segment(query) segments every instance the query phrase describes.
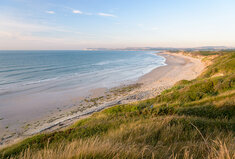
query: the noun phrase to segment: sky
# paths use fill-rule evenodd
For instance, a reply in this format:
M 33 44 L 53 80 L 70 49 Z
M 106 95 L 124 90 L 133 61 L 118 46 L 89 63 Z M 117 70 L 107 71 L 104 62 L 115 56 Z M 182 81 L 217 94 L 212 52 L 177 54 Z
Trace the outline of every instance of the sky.
M 91 48 L 113 48 L 136 47 L 188 47 L 211 46 L 228 46 L 235 47 L 235 0 L 0 0 L 0 50 L 67 50 L 71 50 Z

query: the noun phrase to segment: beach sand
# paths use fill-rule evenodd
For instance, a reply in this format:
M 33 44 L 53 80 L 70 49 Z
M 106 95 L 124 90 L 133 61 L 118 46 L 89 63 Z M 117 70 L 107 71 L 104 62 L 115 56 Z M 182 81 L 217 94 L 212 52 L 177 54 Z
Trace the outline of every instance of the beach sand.
M 158 54 L 166 58 L 166 66 L 163 66 L 155 69 L 149 73 L 140 78 L 138 82 L 142 83 L 144 84 L 141 90 L 142 92 L 146 91 L 150 93 L 149 94 L 148 98 L 154 97 L 155 96 L 160 93 L 164 90 L 173 86 L 177 81 L 184 80 L 191 80 L 195 78 L 199 75 L 201 74 L 205 67 L 204 63 L 202 63 L 200 59 L 195 58 L 183 55 L 182 53 L 170 53 L 166 52 L 164 53 Z
M 89 96 L 75 99 L 74 100 L 77 104 L 72 107 L 65 110 L 60 110 L 56 112 L 47 119 L 38 120 L 31 123 L 27 123 L 28 127 L 22 133 L 18 134 L 13 134 L 7 135 L 0 140 L 2 147 L 11 144 L 24 138 L 35 134 L 40 133 L 55 131 L 66 127 L 70 125 L 79 119 L 86 117 L 91 114 L 98 111 L 119 104 L 124 104 L 146 99 L 154 97 L 162 92 L 162 91 L 171 87 L 178 81 L 183 80 L 191 80 L 197 77 L 204 70 L 205 66 L 200 59 L 187 56 L 185 56 L 181 53 L 170 53 L 166 52 L 157 54 L 166 58 L 166 66 L 159 67 L 141 77 L 138 81 L 129 85 L 124 85 L 110 89 L 102 88 L 96 89 L 91 92 Z

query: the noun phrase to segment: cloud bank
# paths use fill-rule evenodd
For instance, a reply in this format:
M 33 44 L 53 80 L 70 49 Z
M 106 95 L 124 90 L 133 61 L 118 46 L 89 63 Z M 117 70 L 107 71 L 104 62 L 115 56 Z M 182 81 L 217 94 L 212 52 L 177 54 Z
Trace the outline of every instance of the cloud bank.
M 99 16 L 112 17 L 117 17 L 115 15 L 106 13 L 98 13 Z
M 55 14 L 55 12 L 53 11 L 46 11 L 46 13 L 51 14 Z
M 76 14 L 82 14 L 84 13 L 79 10 L 73 10 L 73 13 Z

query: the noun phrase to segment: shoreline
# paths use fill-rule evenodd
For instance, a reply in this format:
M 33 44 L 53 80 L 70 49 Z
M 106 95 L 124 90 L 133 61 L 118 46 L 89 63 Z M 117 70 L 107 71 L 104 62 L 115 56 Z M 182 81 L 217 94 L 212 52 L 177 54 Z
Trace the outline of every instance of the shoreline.
M 22 135 L 15 138 L 11 136 L 3 141 L 3 147 L 16 142 L 30 136 L 41 133 L 50 132 L 62 129 L 69 126 L 75 122 L 79 119 L 84 118 L 94 113 L 115 105 L 122 104 L 130 103 L 146 99 L 151 98 L 159 94 L 164 90 L 169 88 L 173 86 L 173 84 L 182 79 L 190 80 L 195 78 L 202 72 L 205 67 L 201 60 L 180 54 L 164 52 L 162 53 L 155 53 L 163 57 L 167 60 L 165 62 L 167 65 L 155 68 L 155 69 L 139 78 L 134 84 L 129 85 L 125 85 L 113 88 L 108 90 L 100 88 L 102 90 L 94 90 L 96 91 L 93 96 L 85 99 L 89 106 L 91 100 L 94 104 L 93 106 L 87 107 L 88 108 L 83 110 L 78 108 L 77 112 L 73 109 L 74 113 L 68 116 L 59 118 L 49 123 L 43 122 L 42 126 L 38 126 L 35 128 L 31 128 L 26 131 Z M 95 98 L 98 101 L 93 102 Z M 126 88 L 129 91 L 125 92 Z M 102 99 L 100 94 L 103 94 Z M 103 100 L 104 96 L 106 98 Z M 74 107 L 79 107 L 78 105 Z M 96 102 L 98 103 L 96 106 Z

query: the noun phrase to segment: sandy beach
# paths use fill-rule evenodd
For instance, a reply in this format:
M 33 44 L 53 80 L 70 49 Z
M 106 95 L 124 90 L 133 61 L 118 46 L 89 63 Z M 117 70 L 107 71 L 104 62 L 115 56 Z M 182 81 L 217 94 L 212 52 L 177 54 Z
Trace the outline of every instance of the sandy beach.
M 190 80 L 195 78 L 204 70 L 205 66 L 200 59 L 186 56 L 180 53 L 171 53 L 165 52 L 163 53 L 158 53 L 158 55 L 165 57 L 167 65 L 154 69 L 154 70 L 138 79 L 136 82 L 128 85 L 124 85 L 110 89 L 105 88 L 101 88 L 93 90 L 88 96 L 84 97 L 78 97 L 75 104 L 70 108 L 63 110 L 60 109 L 56 112 L 46 119 L 42 119 L 31 123 L 27 123 L 27 127 L 20 133 L 13 133 L 6 135 L 0 139 L 0 145 L 4 146 L 12 143 L 17 140 L 17 141 L 29 136 L 39 133 L 45 133 L 43 132 L 53 131 L 64 128 L 78 120 L 78 119 L 83 118 L 93 113 L 112 106 L 119 104 L 123 104 L 137 101 L 142 100 L 156 96 L 164 90 L 169 88 L 173 86 L 177 81 L 185 79 L 186 80 Z
M 138 82 L 144 84 L 141 90 L 142 92 L 145 91 L 149 92 L 149 94 L 148 98 L 154 97 L 155 96 L 160 93 L 165 89 L 172 87 L 176 82 L 184 79 L 187 80 L 191 80 L 195 78 L 204 70 L 205 66 L 201 61 L 200 59 L 195 58 L 183 55 L 184 54 L 178 53 L 172 53 L 164 52 L 166 53 L 162 53 L 158 54 L 166 58 L 166 66 L 163 66 L 155 69 L 149 73 L 140 78 Z

